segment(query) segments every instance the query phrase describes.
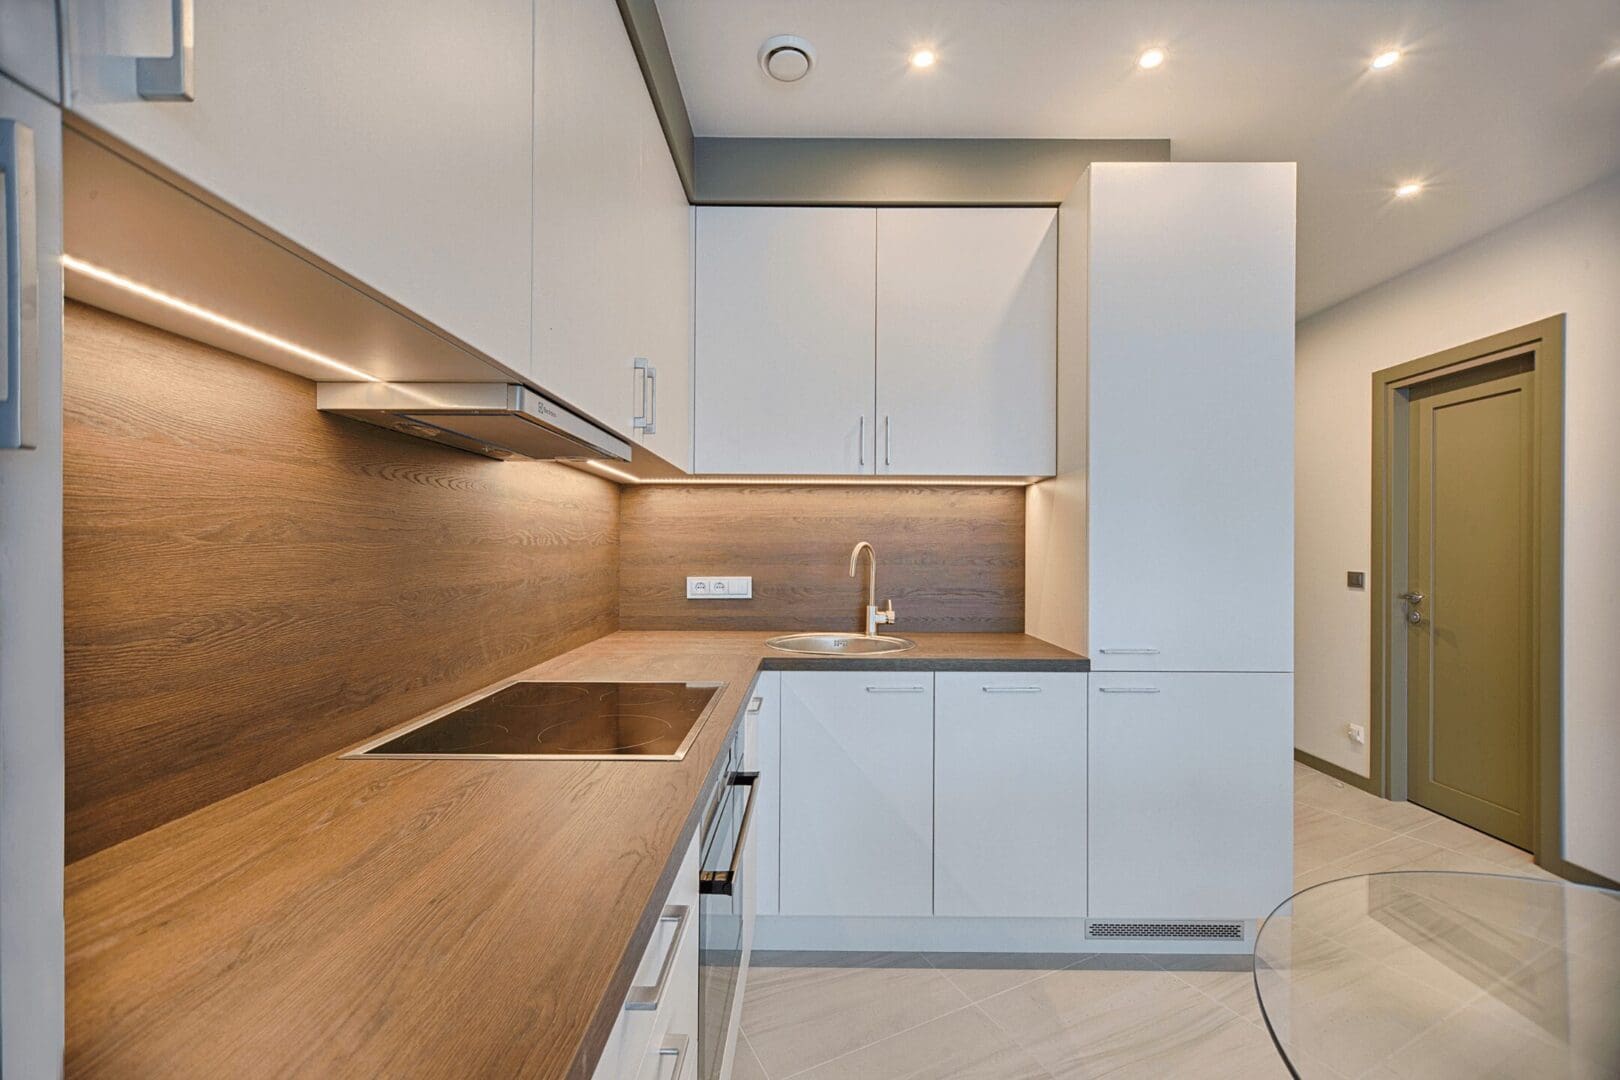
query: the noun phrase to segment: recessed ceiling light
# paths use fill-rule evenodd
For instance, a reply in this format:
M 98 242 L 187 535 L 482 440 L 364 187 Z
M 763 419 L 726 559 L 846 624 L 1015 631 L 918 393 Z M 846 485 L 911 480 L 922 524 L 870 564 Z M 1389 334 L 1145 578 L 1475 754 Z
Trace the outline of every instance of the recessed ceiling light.
M 1371 70 L 1385 70 L 1395 65 L 1403 57 L 1400 49 L 1389 49 L 1380 53 L 1373 58 L 1370 64 Z
M 934 51 L 928 48 L 918 48 L 912 52 L 909 58 L 909 63 L 913 68 L 922 69 L 930 68 L 935 64 L 937 57 Z
M 1397 186 L 1394 193 L 1398 198 L 1407 199 L 1414 197 L 1423 191 L 1424 186 L 1422 182 L 1414 180 L 1405 182 Z
M 1166 58 L 1166 51 L 1162 48 L 1154 47 L 1146 50 L 1140 54 L 1137 63 L 1140 68 L 1146 70 L 1154 69 L 1162 65 Z

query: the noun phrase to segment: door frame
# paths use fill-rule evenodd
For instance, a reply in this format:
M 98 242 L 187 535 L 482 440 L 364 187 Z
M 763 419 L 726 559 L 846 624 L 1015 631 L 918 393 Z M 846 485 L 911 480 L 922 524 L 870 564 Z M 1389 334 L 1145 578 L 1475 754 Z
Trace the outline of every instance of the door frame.
M 1405 493 L 1392 482 L 1391 464 L 1403 459 L 1395 441 L 1404 433 L 1402 389 L 1465 370 L 1527 354 L 1531 356 L 1535 414 L 1533 475 L 1535 479 L 1531 593 L 1534 645 L 1531 658 L 1532 832 L 1535 862 L 1561 876 L 1581 881 L 1585 873 L 1562 858 L 1562 776 L 1561 675 L 1564 394 L 1564 314 L 1558 315 L 1372 373 L 1372 534 L 1369 588 L 1371 595 L 1371 712 L 1369 726 L 1369 791 L 1389 798 L 1393 779 L 1391 726 L 1398 693 L 1404 701 L 1405 685 L 1397 686 L 1393 667 L 1395 598 L 1394 560 L 1406 543 L 1393 532 L 1405 519 L 1393 501 Z

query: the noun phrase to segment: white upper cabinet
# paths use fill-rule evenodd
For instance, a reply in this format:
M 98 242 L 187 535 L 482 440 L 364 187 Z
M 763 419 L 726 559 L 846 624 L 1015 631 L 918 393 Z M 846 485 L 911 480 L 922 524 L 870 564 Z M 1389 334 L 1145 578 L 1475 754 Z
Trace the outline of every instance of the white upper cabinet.
M 0 74 L 7 75 L 51 101 L 60 103 L 60 90 L 57 0 L 0 0 Z
M 68 10 L 69 108 L 105 131 L 516 372 L 527 369 L 529 352 L 531 155 L 534 85 L 532 0 L 495 0 L 466 6 L 423 0 L 284 0 L 275 4 L 195 0 L 194 101 L 147 101 L 137 92 L 137 57 L 171 56 L 175 49 L 170 0 L 69 0 Z
M 874 330 L 876 213 L 873 209 L 704 207 L 697 209 L 694 464 L 698 473 L 871 474 L 874 470 Z
M 877 376 L 878 472 L 904 475 L 1051 475 L 1056 465 L 1056 214 L 1052 209 L 880 209 L 877 220 Z
M 531 376 L 542 388 L 627 438 L 633 438 L 685 470 L 690 464 L 692 214 L 617 5 L 611 0 L 538 0 L 535 21 L 533 303 L 534 331 Z M 635 359 L 644 358 L 656 377 L 637 372 Z M 634 422 L 637 415 L 649 419 L 653 432 Z
M 1075 306 L 1087 342 L 1083 363 L 1088 383 L 1089 650 L 1095 670 L 1292 671 L 1295 171 L 1293 164 L 1112 163 L 1092 165 L 1073 201 L 1088 202 L 1085 274 L 1064 286 L 1063 304 Z

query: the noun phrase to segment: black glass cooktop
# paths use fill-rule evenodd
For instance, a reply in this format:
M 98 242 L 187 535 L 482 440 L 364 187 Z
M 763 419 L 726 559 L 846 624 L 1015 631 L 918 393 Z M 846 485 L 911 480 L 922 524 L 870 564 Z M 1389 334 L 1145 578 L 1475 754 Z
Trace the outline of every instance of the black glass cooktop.
M 425 756 L 557 758 L 631 758 L 679 760 L 711 709 L 721 683 L 520 682 L 350 756 Z

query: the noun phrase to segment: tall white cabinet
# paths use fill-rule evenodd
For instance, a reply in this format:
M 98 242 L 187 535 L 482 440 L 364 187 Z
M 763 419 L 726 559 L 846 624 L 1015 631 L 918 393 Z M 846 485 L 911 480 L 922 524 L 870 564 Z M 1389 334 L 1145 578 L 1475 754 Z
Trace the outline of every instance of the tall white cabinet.
M 1059 475 L 1030 491 L 1028 631 L 1090 656 L 1088 884 L 1090 919 L 1253 920 L 1288 895 L 1292 881 L 1293 376 L 1295 169 L 1288 163 L 1099 163 L 1091 166 L 1059 211 L 1065 240 L 1059 286 Z
M 534 0 L 494 0 L 472 5 L 448 5 L 431 0 L 285 0 L 272 4 L 195 0 L 194 101 L 147 100 L 137 90 L 138 58 L 172 56 L 178 45 L 168 0 L 67 0 L 64 30 L 69 69 L 66 108 L 515 371 L 527 369 L 529 352 L 531 153 L 534 63 Z
M 1055 469 L 1056 221 L 1051 209 L 960 208 L 932 209 L 752 207 L 700 207 L 697 212 L 695 344 L 695 468 L 699 473 L 1044 477 Z

